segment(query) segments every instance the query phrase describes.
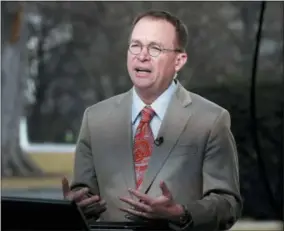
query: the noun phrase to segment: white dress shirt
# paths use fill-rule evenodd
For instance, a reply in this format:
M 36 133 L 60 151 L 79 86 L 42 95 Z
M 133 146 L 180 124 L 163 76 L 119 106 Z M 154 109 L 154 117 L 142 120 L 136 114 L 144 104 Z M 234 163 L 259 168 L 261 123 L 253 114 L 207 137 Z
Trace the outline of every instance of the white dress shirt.
M 175 92 L 177 86 L 174 80 L 164 93 L 161 95 L 150 105 L 155 112 L 155 114 L 153 118 L 150 123 L 151 128 L 153 133 L 154 139 L 156 139 L 163 119 L 165 115 L 168 106 L 173 93 Z M 147 106 L 140 98 L 135 90 L 135 88 L 133 88 L 132 109 L 132 124 L 133 138 L 134 138 L 136 131 L 137 128 L 141 119 L 141 113 L 140 113 L 145 106 Z

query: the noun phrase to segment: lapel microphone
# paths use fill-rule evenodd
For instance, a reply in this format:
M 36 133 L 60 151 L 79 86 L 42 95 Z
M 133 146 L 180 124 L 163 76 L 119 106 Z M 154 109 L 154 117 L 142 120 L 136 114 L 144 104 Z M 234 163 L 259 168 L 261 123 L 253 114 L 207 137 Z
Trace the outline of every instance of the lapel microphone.
M 157 146 L 159 146 L 164 142 L 164 138 L 162 137 L 163 136 L 159 137 L 154 140 L 154 144 Z

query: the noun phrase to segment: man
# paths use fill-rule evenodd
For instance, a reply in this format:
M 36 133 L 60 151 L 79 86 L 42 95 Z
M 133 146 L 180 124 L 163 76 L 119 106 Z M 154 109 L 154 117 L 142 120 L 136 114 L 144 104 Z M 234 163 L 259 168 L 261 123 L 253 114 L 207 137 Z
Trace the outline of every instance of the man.
M 103 221 L 124 221 L 128 219 L 153 221 L 160 220 L 167 222 L 172 229 L 178 230 L 214 230 L 229 229 L 240 216 L 241 206 L 241 198 L 239 188 L 238 162 L 235 142 L 230 130 L 230 115 L 225 109 L 193 93 L 187 91 L 175 78 L 187 61 L 187 55 L 185 51 L 187 40 L 187 30 L 183 23 L 177 18 L 166 12 L 158 11 L 149 11 L 137 17 L 133 24 L 133 28 L 130 38 L 127 59 L 127 65 L 129 74 L 134 86 L 130 91 L 100 102 L 88 108 L 84 114 L 75 156 L 74 181 L 70 189 L 67 179 L 63 179 L 63 189 L 65 197 L 77 201 L 87 216 L 98 218 Z

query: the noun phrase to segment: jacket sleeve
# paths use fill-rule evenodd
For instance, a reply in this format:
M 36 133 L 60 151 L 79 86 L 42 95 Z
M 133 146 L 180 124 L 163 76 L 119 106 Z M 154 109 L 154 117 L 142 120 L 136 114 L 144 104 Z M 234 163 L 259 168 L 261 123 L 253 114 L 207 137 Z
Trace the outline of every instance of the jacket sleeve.
M 97 182 L 96 176 L 91 148 L 90 135 L 88 123 L 88 109 L 86 109 L 84 113 L 78 138 L 75 151 L 73 181 L 71 187 L 72 189 L 78 187 L 88 187 L 93 194 L 99 194 L 99 190 Z
M 95 195 L 100 195 L 94 164 L 92 153 L 91 142 L 88 122 L 89 118 L 88 109 L 86 109 L 84 113 L 80 130 L 76 146 L 74 162 L 73 175 L 73 180 L 71 186 L 71 190 L 79 190 L 84 187 L 89 188 L 89 193 L 85 196 L 88 197 Z M 98 218 L 99 214 L 95 205 L 90 205 L 82 210 L 88 219 Z
M 184 230 L 225 230 L 231 228 L 241 215 L 242 206 L 242 202 L 239 185 L 239 172 L 237 151 L 235 141 L 230 129 L 231 122 L 230 119 L 230 114 L 224 109 L 217 118 L 210 132 L 205 151 L 203 167 L 203 198 L 200 200 L 187 205 L 188 209 L 193 221 L 191 227 L 185 227 Z

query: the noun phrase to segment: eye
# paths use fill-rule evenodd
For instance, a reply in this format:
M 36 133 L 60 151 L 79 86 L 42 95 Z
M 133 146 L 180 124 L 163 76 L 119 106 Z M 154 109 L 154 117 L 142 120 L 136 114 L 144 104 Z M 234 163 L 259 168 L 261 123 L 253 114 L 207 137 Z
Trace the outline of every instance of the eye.
M 149 48 L 152 48 L 150 49 L 157 51 L 161 51 L 161 48 L 156 46 L 153 46 Z
M 140 45 L 138 44 L 131 44 L 130 46 L 135 48 L 136 47 L 140 47 Z

